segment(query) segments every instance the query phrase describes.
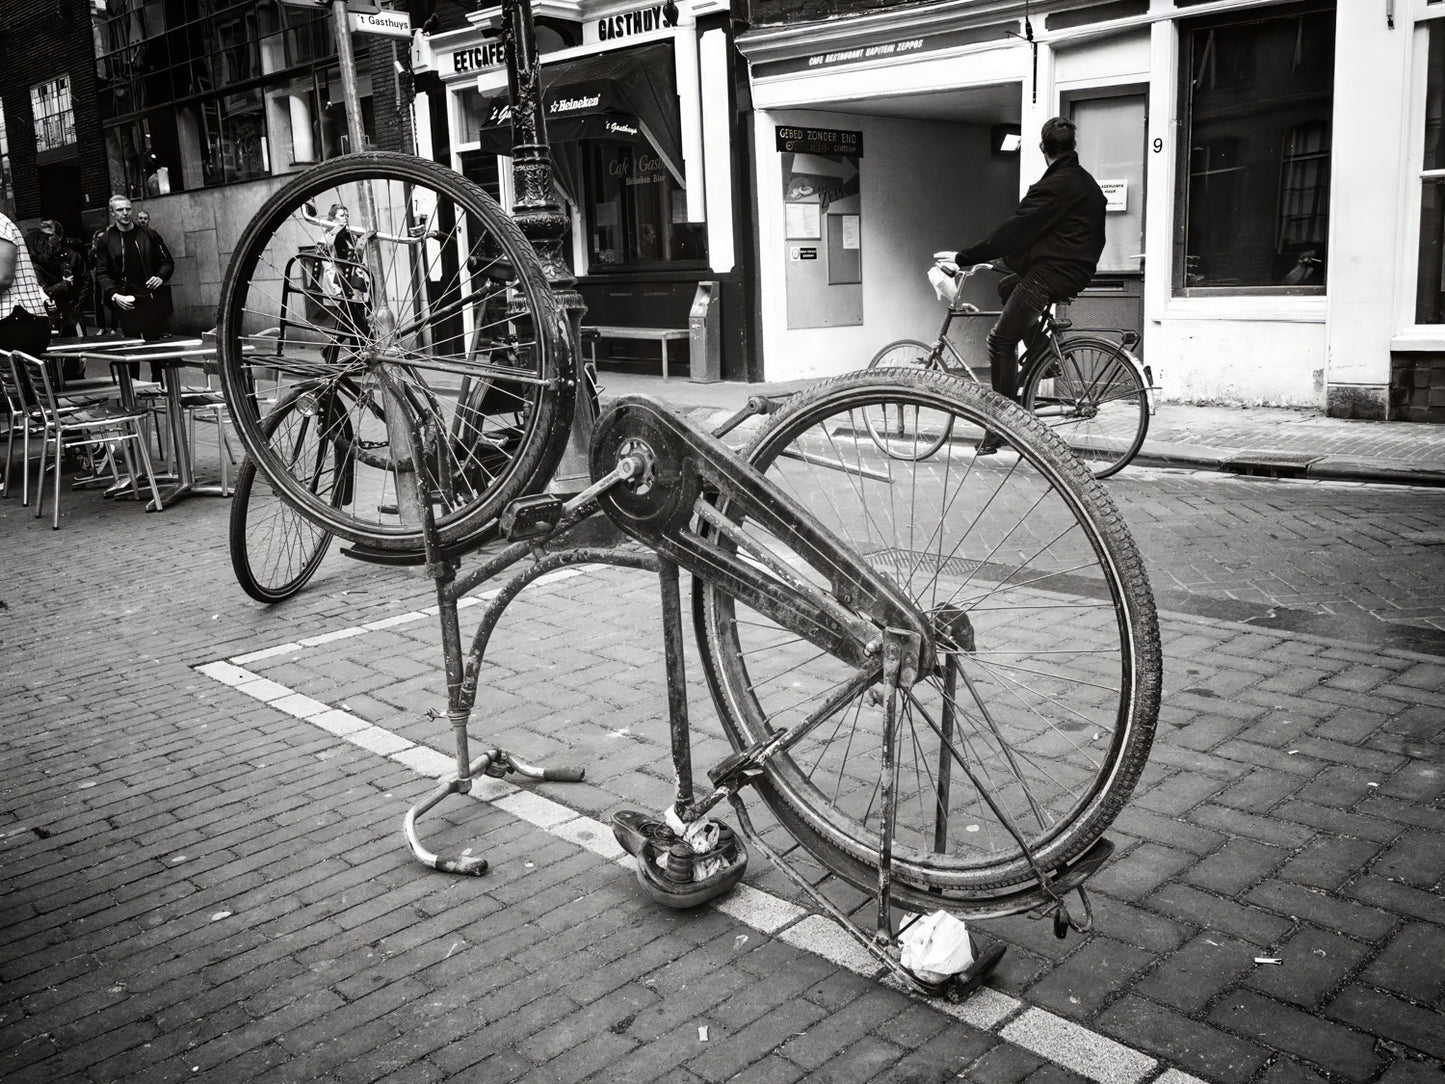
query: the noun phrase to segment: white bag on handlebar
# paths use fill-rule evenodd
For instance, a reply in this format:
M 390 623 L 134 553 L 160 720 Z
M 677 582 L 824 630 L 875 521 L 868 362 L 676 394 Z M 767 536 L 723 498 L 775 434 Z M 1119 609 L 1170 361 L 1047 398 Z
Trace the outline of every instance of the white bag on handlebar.
M 938 298 L 952 305 L 956 298 L 959 290 L 958 280 L 954 277 L 950 276 L 939 267 L 935 266 L 928 270 L 928 280 L 932 285 Z
M 965 970 L 973 961 L 972 944 L 966 925 L 963 921 L 944 911 L 937 911 L 921 917 L 899 935 L 901 950 L 900 963 L 915 975 L 928 982 L 940 982 Z

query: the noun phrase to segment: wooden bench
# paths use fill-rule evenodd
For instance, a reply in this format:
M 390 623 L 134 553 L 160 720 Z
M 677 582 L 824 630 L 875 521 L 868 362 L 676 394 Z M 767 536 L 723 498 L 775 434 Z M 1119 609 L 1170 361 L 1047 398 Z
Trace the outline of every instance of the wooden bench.
M 658 341 L 661 348 L 662 375 L 665 381 L 668 377 L 668 342 L 676 340 L 687 339 L 690 331 L 683 329 L 652 327 L 588 325 L 582 329 L 584 339 L 590 342 L 592 364 L 596 365 L 597 343 L 598 339 L 626 339 Z

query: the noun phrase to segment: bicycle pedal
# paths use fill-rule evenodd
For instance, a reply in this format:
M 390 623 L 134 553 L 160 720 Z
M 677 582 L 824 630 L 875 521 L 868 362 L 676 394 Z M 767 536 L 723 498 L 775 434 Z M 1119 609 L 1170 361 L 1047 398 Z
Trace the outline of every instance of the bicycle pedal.
M 537 494 L 518 498 L 509 503 L 501 516 L 500 525 L 503 536 L 509 540 L 516 541 L 545 534 L 554 528 L 562 517 L 564 505 L 560 496 L 553 494 Z

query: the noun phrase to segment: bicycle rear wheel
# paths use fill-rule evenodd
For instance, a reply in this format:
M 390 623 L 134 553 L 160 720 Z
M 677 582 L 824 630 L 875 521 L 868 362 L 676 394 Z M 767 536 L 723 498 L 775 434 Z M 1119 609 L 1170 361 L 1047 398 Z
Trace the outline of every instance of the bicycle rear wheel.
M 229 531 L 230 558 L 238 583 L 251 598 L 271 605 L 299 592 L 318 570 L 333 538 L 331 533 L 310 520 L 280 494 L 265 476 L 259 475 L 254 459 L 247 455 L 239 469 L 230 512 Z M 338 505 L 344 498 L 349 466 L 342 448 L 326 437 L 326 420 L 318 416 L 317 399 L 303 388 L 291 391 L 264 419 L 269 448 L 285 451 L 289 473 L 319 498 Z
M 1024 390 L 1024 406 L 1048 426 L 1087 463 L 1096 478 L 1107 478 L 1121 469 L 1138 453 L 1147 433 L 1149 418 L 1148 395 L 1138 368 L 1120 344 L 1102 339 L 1079 337 L 1060 342 L 1058 355 L 1050 353 L 1029 373 Z
M 420 504 L 407 498 L 419 488 L 434 504 L 441 543 L 455 548 L 475 543 L 511 498 L 544 485 L 565 449 L 575 396 L 575 377 L 565 324 L 535 253 L 512 220 L 480 188 L 437 163 L 395 154 L 371 153 L 339 157 L 308 171 L 273 195 L 254 216 L 237 246 L 223 283 L 218 335 L 222 374 L 234 423 L 257 466 L 281 496 L 322 528 L 373 550 L 416 553 L 423 549 Z M 299 381 L 320 396 L 345 384 L 352 493 L 341 505 L 312 490 L 289 469 L 288 449 L 274 445 L 263 424 L 278 387 Z M 405 411 L 426 427 L 427 447 L 416 462 L 397 416 Z M 341 208 L 349 211 L 355 260 L 342 260 L 336 240 Z M 457 417 L 466 383 L 486 385 L 486 396 L 467 395 L 466 417 Z
M 952 375 L 881 370 L 836 379 L 803 392 L 770 420 L 744 453 L 754 466 L 906 591 L 930 618 L 937 644 L 934 666 L 899 698 L 897 813 L 891 833 L 893 896 L 901 906 L 932 911 L 943 903 L 975 916 L 1015 913 L 1045 901 L 1019 840 L 1043 870 L 1053 870 L 1085 852 L 1123 807 L 1146 761 L 1158 712 L 1161 666 L 1158 626 L 1141 559 L 1107 493 L 1054 436 L 1016 406 Z M 827 867 L 864 890 L 876 889 L 884 820 L 881 806 L 884 715 L 878 684 L 853 696 L 812 730 L 801 726 L 806 717 L 856 676 L 849 667 L 702 581 L 696 582 L 695 611 L 705 674 L 729 739 L 742 749 L 787 729 L 795 742 L 767 762 L 757 788 L 779 821 Z M 896 459 L 877 450 L 859 422 L 869 409 L 884 401 L 947 417 L 954 436 L 928 461 Z M 1019 455 L 976 459 L 970 446 L 984 429 L 998 433 Z
M 880 450 L 897 459 L 922 459 L 934 454 L 949 437 L 948 431 L 940 427 L 930 427 L 916 410 L 900 403 L 876 402 L 861 415 L 868 432 Z M 915 371 L 941 370 L 943 366 L 937 345 L 930 345 L 918 340 L 905 339 L 892 342 L 881 349 L 869 363 L 868 370 L 896 368 Z

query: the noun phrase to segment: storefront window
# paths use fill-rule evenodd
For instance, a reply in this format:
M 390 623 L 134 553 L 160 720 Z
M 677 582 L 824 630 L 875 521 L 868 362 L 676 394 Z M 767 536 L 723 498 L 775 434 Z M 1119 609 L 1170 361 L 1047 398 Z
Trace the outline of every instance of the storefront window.
M 234 183 L 305 165 L 350 150 L 337 70 L 319 75 L 300 70 L 336 56 L 328 10 L 252 0 L 107 0 L 95 31 L 98 89 L 113 183 L 133 196 Z M 363 97 L 363 125 L 370 131 L 370 102 Z
M 1428 24 L 1427 86 L 1422 170 L 1421 219 L 1415 321 L 1421 324 L 1445 324 L 1445 20 L 1437 20 Z
M 203 184 L 210 186 L 249 180 L 265 176 L 269 173 L 269 158 L 260 92 L 249 92 L 205 101 L 201 107 L 201 128 Z
M 278 170 L 304 166 L 346 153 L 351 149 L 344 103 L 340 102 L 341 92 L 339 68 L 327 72 L 314 72 L 266 89 L 266 124 L 271 152 L 278 159 L 271 168 Z M 374 133 L 371 85 L 370 76 L 358 75 L 358 91 L 364 133 Z
M 183 182 L 181 148 L 173 112 L 162 110 L 156 113 L 108 127 L 105 134 L 108 165 L 112 192 L 138 199 L 151 195 L 161 195 L 194 185 Z
M 1326 282 L 1333 94 L 1334 6 L 1306 4 L 1184 24 L 1181 56 L 1189 61 L 1183 88 L 1187 165 L 1176 282 L 1190 292 L 1211 289 L 1256 292 L 1278 287 L 1293 292 L 1321 292 Z
M 686 221 L 686 194 L 649 143 L 592 139 L 585 143 L 586 195 L 583 208 L 588 230 L 588 274 L 654 268 L 659 264 L 703 262 L 706 257 L 702 226 Z

